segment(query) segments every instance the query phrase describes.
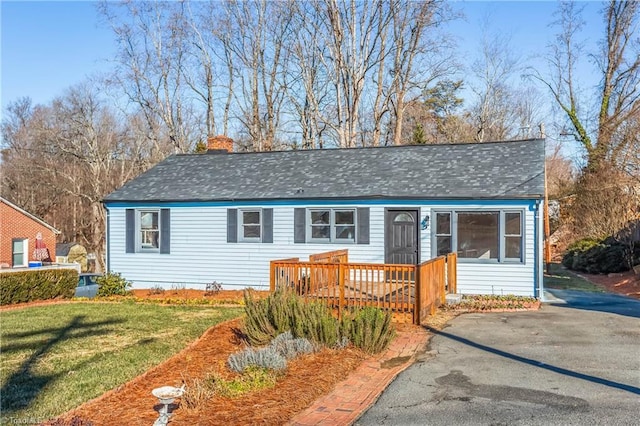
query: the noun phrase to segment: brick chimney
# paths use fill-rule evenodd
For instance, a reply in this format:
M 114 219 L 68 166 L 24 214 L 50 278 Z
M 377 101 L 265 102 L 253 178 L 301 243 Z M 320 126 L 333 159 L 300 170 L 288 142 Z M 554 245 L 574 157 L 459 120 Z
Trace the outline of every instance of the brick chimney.
M 233 139 L 223 135 L 213 136 L 208 138 L 207 144 L 207 148 L 208 152 L 224 151 L 229 152 L 233 152 L 233 143 L 234 143 Z

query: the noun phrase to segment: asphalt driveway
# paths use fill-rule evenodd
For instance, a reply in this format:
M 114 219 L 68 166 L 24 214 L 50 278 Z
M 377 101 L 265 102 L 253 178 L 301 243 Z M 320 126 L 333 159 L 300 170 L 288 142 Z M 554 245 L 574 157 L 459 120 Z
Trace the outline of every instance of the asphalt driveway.
M 417 362 L 398 376 L 377 401 L 355 424 L 364 425 L 640 425 L 640 301 L 616 295 L 553 290 L 540 312 L 465 314 L 451 321 L 449 326 L 434 336 L 426 353 L 419 356 Z

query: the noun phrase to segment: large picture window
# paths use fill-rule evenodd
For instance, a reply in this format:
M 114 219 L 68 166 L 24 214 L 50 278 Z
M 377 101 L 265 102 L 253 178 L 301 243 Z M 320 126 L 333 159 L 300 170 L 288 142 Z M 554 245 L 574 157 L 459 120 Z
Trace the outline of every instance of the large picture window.
M 459 258 L 498 259 L 499 233 L 499 212 L 458 212 L 457 217 L 457 252 Z
M 434 233 L 435 253 L 438 256 L 452 252 L 457 253 L 459 259 L 493 261 L 507 261 L 520 262 L 524 261 L 523 254 L 524 235 L 523 230 L 523 211 L 514 211 L 501 210 L 497 211 L 459 211 L 435 212 L 436 221 Z
M 356 240 L 356 209 L 310 209 L 308 212 L 308 240 L 311 242 L 349 242 L 354 243 Z

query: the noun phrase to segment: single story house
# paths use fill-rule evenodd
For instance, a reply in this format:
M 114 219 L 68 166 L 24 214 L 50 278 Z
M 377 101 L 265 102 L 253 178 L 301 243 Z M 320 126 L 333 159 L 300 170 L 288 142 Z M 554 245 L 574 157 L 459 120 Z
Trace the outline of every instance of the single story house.
M 0 267 L 16 268 L 29 266 L 29 262 L 54 262 L 56 237 L 61 232 L 39 218 L 10 202 L 4 198 L 0 197 Z
M 224 137 L 211 138 L 207 154 L 174 154 L 103 199 L 107 214 L 107 268 L 133 282 L 133 288 L 182 285 L 201 289 L 214 280 L 228 289 L 268 288 L 270 260 L 298 257 L 304 260 L 309 254 L 348 248 L 350 262 L 415 264 L 449 252 L 458 253 L 458 292 L 470 294 L 510 294 L 522 296 L 540 296 L 542 291 L 543 216 L 545 160 L 545 141 L 540 139 L 476 144 L 428 145 L 248 153 L 231 153 L 231 140 Z

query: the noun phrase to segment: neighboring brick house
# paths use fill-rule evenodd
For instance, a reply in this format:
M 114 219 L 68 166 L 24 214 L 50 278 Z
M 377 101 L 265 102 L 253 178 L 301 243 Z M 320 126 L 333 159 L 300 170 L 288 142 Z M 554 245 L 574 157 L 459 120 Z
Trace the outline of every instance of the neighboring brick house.
M 61 232 L 45 222 L 8 201 L 0 196 L 0 267 L 26 267 L 31 260 L 55 261 L 56 236 Z M 43 245 L 49 251 L 50 259 L 35 259 L 34 252 L 37 247 L 37 234 L 41 234 L 42 240 L 38 245 Z

